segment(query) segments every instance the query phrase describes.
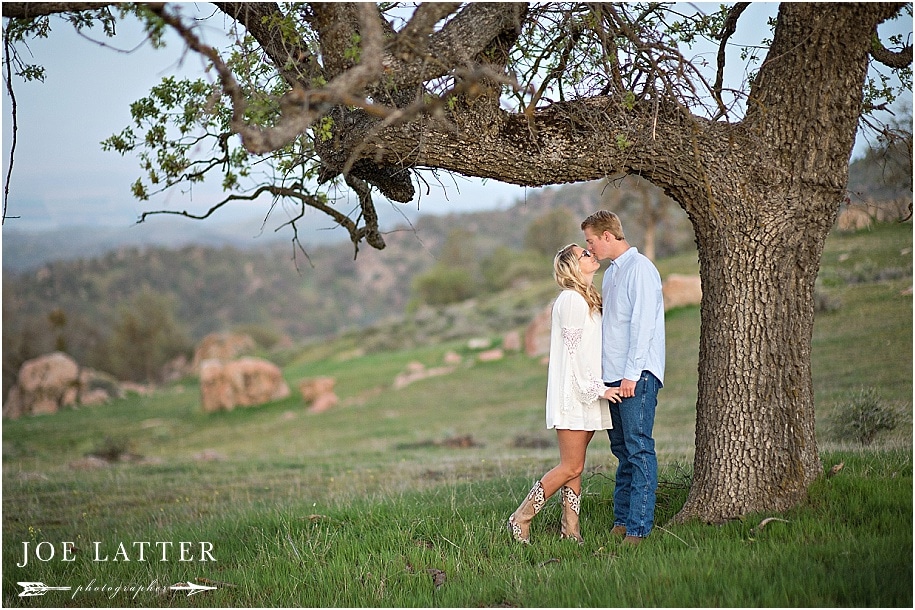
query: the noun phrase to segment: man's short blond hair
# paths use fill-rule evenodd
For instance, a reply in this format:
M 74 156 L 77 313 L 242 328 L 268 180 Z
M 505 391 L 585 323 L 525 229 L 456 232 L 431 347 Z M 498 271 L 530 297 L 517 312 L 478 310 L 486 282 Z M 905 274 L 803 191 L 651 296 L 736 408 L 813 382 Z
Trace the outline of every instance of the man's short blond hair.
M 588 227 L 597 235 L 601 235 L 606 231 L 610 232 L 617 240 L 626 240 L 619 217 L 614 213 L 607 210 L 600 210 L 588 216 L 582 223 L 580 228 L 584 231 Z

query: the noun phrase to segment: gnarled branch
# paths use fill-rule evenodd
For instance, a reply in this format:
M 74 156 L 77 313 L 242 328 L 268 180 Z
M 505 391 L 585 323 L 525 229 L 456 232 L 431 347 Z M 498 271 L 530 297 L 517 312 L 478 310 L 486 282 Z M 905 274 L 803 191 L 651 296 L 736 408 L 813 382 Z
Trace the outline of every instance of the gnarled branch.
M 84 11 L 93 10 L 117 4 L 113 2 L 2 2 L 2 17 L 28 19 L 67 12 Z M 150 3 L 150 6 L 161 5 L 165 3 Z

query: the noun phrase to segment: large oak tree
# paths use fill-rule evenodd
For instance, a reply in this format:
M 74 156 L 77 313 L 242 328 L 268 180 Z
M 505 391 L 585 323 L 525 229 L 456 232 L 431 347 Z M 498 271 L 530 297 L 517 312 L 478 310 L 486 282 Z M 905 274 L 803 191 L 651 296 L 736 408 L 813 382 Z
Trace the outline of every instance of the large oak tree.
M 121 7 L 146 19 L 153 37 L 172 27 L 190 49 L 208 58 L 217 77 L 212 82 L 168 79 L 132 108 L 136 125 L 107 140 L 107 147 L 139 157 L 145 176 L 133 186 L 137 197 L 220 173 L 229 201 L 265 195 L 322 211 L 346 227 L 355 246 L 385 247 L 373 205 L 378 194 L 398 202 L 410 201 L 434 169 L 533 187 L 635 174 L 660 187 L 685 210 L 695 229 L 703 287 L 694 476 L 689 496 L 677 518 L 716 522 L 758 511 L 782 511 L 798 503 L 822 470 L 817 448 L 811 366 L 815 282 L 824 243 L 845 197 L 848 164 L 860 117 L 879 100 L 866 75 L 873 61 L 910 75 L 912 46 L 881 44 L 876 27 L 912 7 L 893 3 L 786 3 L 779 6 L 771 43 L 747 90 L 725 89 L 722 77 L 729 42 L 747 5 L 743 2 L 707 15 L 676 15 L 677 6 L 599 3 L 424 3 L 412 8 L 366 3 L 215 3 L 236 42 L 219 48 L 205 43 L 199 26 L 178 5 L 152 4 Z M 115 7 L 106 3 L 30 3 L 4 2 L 8 57 L 17 60 L 14 42 L 39 30 L 51 13 L 65 13 L 80 27 L 94 19 L 112 25 Z M 696 36 L 709 36 L 720 46 L 714 79 L 686 60 L 679 49 Z M 346 214 L 326 194 L 328 186 L 342 181 L 360 197 L 358 214 Z

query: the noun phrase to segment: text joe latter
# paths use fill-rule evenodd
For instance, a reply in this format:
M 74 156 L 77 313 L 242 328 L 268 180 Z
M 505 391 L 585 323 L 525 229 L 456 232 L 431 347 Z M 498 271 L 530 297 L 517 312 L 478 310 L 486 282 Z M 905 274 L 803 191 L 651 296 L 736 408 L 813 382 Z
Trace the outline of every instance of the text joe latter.
M 103 547 L 102 542 L 96 541 L 92 543 L 91 560 L 95 562 L 128 562 L 132 561 L 143 562 L 167 562 L 171 561 L 188 562 L 213 562 L 217 561 L 213 554 L 214 547 L 211 542 L 138 541 L 129 543 L 119 542 L 116 549 Z M 60 542 L 59 546 L 47 541 L 38 542 L 30 549 L 31 542 L 22 542 L 22 560 L 16 566 L 22 568 L 28 566 L 30 556 L 41 562 L 48 562 L 56 559 L 62 562 L 71 562 L 76 560 L 77 551 L 74 543 L 69 541 Z

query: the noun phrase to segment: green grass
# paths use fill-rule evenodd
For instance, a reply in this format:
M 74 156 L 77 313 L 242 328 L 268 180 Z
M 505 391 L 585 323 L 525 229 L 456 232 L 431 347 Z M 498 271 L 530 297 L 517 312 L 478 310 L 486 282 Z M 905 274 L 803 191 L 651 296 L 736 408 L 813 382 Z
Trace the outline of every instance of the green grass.
M 478 363 L 463 342 L 366 356 L 354 344 L 317 346 L 284 369 L 293 389 L 300 378 L 322 375 L 336 376 L 341 405 L 323 414 L 308 414 L 297 396 L 265 406 L 208 415 L 201 412 L 197 385 L 188 382 L 146 397 L 134 396 L 112 404 L 3 423 L 3 605 L 7 607 L 123 606 L 346 606 L 350 607 L 579 606 L 906 606 L 912 605 L 912 427 L 883 434 L 867 449 L 827 435 L 830 414 L 860 387 L 874 388 L 880 399 L 912 413 L 912 297 L 902 292 L 911 286 L 911 225 L 886 225 L 869 232 L 829 238 L 819 287 L 841 306 L 817 317 L 814 334 L 813 371 L 823 466 L 845 463 L 838 475 L 815 482 L 807 502 L 786 514 L 751 515 L 723 526 L 666 525 L 685 500 L 691 475 L 699 325 L 698 307 L 668 313 L 668 371 L 655 426 L 662 471 L 656 532 L 634 552 L 609 539 L 614 460 L 605 437 L 597 434 L 589 452 L 582 511 L 583 547 L 558 539 L 559 505 L 552 499 L 533 525 L 533 546 L 511 544 L 503 523 L 534 481 L 557 460 L 554 436 L 544 429 L 542 403 L 547 369 L 538 361 L 516 353 L 499 362 Z M 113 558 L 119 542 L 152 541 L 212 541 L 217 562 L 143 561 L 92 561 L 94 540 Z M 43 597 L 19 598 L 18 580 L 39 581 L 51 586 L 165 586 L 198 578 L 228 584 L 190 597 L 182 593 L 49 592 Z M 394 390 L 390 382 L 411 360 L 438 367 L 449 348 L 466 357 L 456 372 Z M 47 561 L 19 568 L 25 543 L 72 541 L 79 550 L 73 562 Z M 143 458 L 92 469 L 78 468 L 85 454 L 117 447 Z M 475 446 L 451 449 L 442 440 L 470 435 Z M 867 270 L 903 266 L 909 275 Z M 546 446 L 531 448 L 517 439 L 540 440 Z M 671 264 L 686 270 L 689 258 Z

